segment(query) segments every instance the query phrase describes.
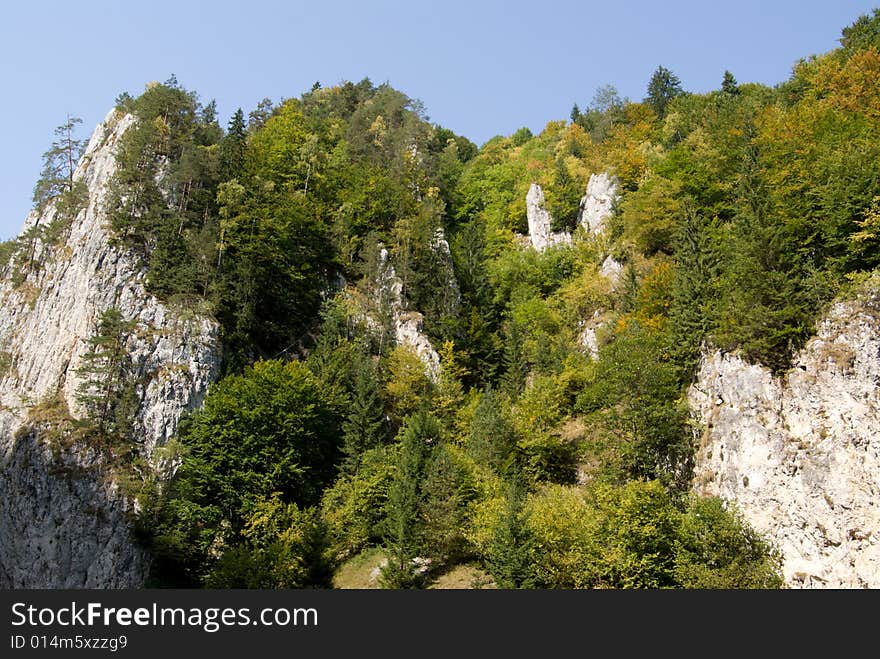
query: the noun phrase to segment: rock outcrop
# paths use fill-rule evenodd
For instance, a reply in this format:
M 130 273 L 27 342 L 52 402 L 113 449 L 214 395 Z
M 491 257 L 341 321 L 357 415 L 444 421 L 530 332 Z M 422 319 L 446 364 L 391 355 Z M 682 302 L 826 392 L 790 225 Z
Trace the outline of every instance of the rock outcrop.
M 603 232 L 607 221 L 613 212 L 613 207 L 618 197 L 618 180 L 606 172 L 590 176 L 585 194 L 580 201 L 577 222 L 589 235 L 597 235 Z M 557 244 L 568 244 L 572 242 L 572 235 L 567 231 L 555 232 L 551 230 L 553 217 L 545 207 L 545 198 L 543 190 L 537 183 L 532 183 L 526 197 L 526 212 L 531 246 L 538 251 L 542 251 L 548 247 Z
M 423 315 L 418 311 L 406 309 L 403 298 L 403 283 L 397 275 L 386 248 L 380 250 L 380 258 L 377 286 L 381 307 L 386 307 L 390 314 L 397 345 L 405 345 L 413 349 L 425 366 L 428 375 L 434 382 L 439 378 L 440 364 L 439 355 L 423 330 Z M 448 251 L 448 245 L 444 239 L 442 243 Z M 442 244 L 436 247 L 442 249 Z
M 526 209 L 530 243 L 533 248 L 538 251 L 542 251 L 548 247 L 557 244 L 566 244 L 571 243 L 571 235 L 567 232 L 555 232 L 551 231 L 552 217 L 549 211 L 544 207 L 545 201 L 544 193 L 540 185 L 532 182 L 526 197 Z
M 100 452 L 84 446 L 58 448 L 47 439 L 49 427 L 34 420 L 34 410 L 50 404 L 78 415 L 80 408 L 75 394 L 80 383 L 77 373 L 101 312 L 115 306 L 125 320 L 135 321 L 135 329 L 126 347 L 139 374 L 138 406 L 134 432 L 140 453 L 147 458 L 174 433 L 182 413 L 199 406 L 220 365 L 217 322 L 195 311 L 166 305 L 144 290 L 145 271 L 137 258 L 120 247 L 111 246 L 106 222 L 106 186 L 115 171 L 115 147 L 135 118 L 112 111 L 95 130 L 74 175 L 88 186 L 88 205 L 74 217 L 65 244 L 37 246 L 35 264 L 22 279 L 13 280 L 8 273 L 0 282 L 0 351 L 3 367 L 0 377 L 0 588 L 74 587 L 136 587 L 142 584 L 148 567 L 148 555 L 132 539 L 128 502 L 105 472 Z M 56 208 L 50 203 L 42 214 L 30 213 L 24 231 L 35 225 L 48 226 L 55 217 Z
M 855 299 L 836 302 L 819 325 L 817 334 L 795 357 L 793 368 L 779 378 L 760 365 L 749 364 L 737 355 L 714 352 L 703 357 L 698 378 L 689 393 L 690 406 L 702 430 L 695 471 L 694 490 L 736 502 L 746 519 L 780 548 L 784 557 L 784 578 L 791 587 L 836 588 L 880 588 L 880 348 L 880 277 L 876 276 Z
M 597 174 L 591 174 L 586 191 L 579 204 L 578 222 L 589 234 L 596 235 L 603 231 L 607 220 L 613 213 L 613 207 L 618 197 L 618 180 L 607 172 Z

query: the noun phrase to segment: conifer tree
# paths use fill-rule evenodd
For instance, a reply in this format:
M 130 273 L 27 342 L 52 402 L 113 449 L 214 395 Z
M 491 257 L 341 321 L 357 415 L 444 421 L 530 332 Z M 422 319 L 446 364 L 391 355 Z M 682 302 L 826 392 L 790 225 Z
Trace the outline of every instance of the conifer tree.
M 420 548 L 420 511 L 424 500 L 421 485 L 428 465 L 439 442 L 440 428 L 435 418 L 422 410 L 410 417 L 402 433 L 396 474 L 389 494 L 386 538 L 389 560 L 382 572 L 382 584 L 390 588 L 411 588 L 419 585 L 413 562 Z
M 28 261 L 29 266 L 33 264 L 37 240 L 43 237 L 46 227 L 39 226 L 40 216 L 51 200 L 57 200 L 55 222 L 63 222 L 72 219 L 84 204 L 87 193 L 84 182 L 74 182 L 74 175 L 77 164 L 85 149 L 85 141 L 75 137 L 76 125 L 83 123 L 80 118 L 67 115 L 66 121 L 54 130 L 56 139 L 43 155 L 43 165 L 40 176 L 33 191 L 33 207 L 38 213 L 37 219 L 26 239 L 29 244 L 28 249 L 29 254 Z
M 221 180 L 228 181 L 240 175 L 244 167 L 246 138 L 246 125 L 242 109 L 238 108 L 229 121 L 227 133 L 220 143 Z
M 489 387 L 483 394 L 476 409 L 471 426 L 467 444 L 468 453 L 480 464 L 487 465 L 496 471 L 500 473 L 515 444 L 514 430 L 503 414 L 498 394 Z
M 487 559 L 487 565 L 498 587 L 503 589 L 532 588 L 536 586 L 531 567 L 531 553 L 534 543 L 527 522 L 528 516 L 525 509 L 526 497 L 526 490 L 519 479 L 515 478 L 508 486 L 504 512 L 494 534 Z
M 679 78 L 671 71 L 660 65 L 653 73 L 648 86 L 645 101 L 654 111 L 660 119 L 665 117 L 669 103 L 677 96 L 681 95 L 683 91 Z
M 723 93 L 733 96 L 734 95 L 738 95 L 740 92 L 738 84 L 732 73 L 728 69 L 724 73 L 721 89 Z
M 82 364 L 76 371 L 81 380 L 76 392 L 76 398 L 85 409 L 88 418 L 101 436 L 126 437 L 131 428 L 137 408 L 135 373 L 134 366 L 127 348 L 127 342 L 134 329 L 134 322 L 124 320 L 119 310 L 113 306 L 100 314 L 95 333 L 88 341 L 89 349 L 82 357 Z
M 375 367 L 368 356 L 362 356 L 355 366 L 349 412 L 342 425 L 343 433 L 343 452 L 345 456 L 343 464 L 343 468 L 350 473 L 355 473 L 360 465 L 361 456 L 364 452 L 381 444 L 385 434 L 383 408 Z
M 54 133 L 57 139 L 43 155 L 43 168 L 33 193 L 34 208 L 41 211 L 48 201 L 64 192 L 72 190 L 74 186 L 74 173 L 78 162 L 85 148 L 85 141 L 75 137 L 76 126 L 82 123 L 81 118 L 68 116 L 66 122 L 55 128 Z

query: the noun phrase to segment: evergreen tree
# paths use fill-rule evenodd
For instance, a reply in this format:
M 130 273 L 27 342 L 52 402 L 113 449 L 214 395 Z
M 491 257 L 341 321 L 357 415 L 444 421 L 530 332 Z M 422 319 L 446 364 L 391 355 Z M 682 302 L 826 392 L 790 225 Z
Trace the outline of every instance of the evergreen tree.
M 424 499 L 421 485 L 428 465 L 440 440 L 440 427 L 436 419 L 421 410 L 410 417 L 402 433 L 396 474 L 389 493 L 386 538 L 389 560 L 382 572 L 382 584 L 391 588 L 410 588 L 419 586 L 419 577 L 415 571 L 414 560 L 422 546 L 420 515 Z
M 74 186 L 74 173 L 78 162 L 85 148 L 85 141 L 75 137 L 75 130 L 77 125 L 82 123 L 81 118 L 68 116 L 65 123 L 55 128 L 54 133 L 57 139 L 43 155 L 43 166 L 40 177 L 33 192 L 34 209 L 42 210 L 48 201 L 65 192 L 73 190 Z
M 525 349 L 526 331 L 519 323 L 510 318 L 505 325 L 505 336 L 503 344 L 502 366 L 503 372 L 501 379 L 501 384 L 504 391 L 512 399 L 517 398 L 525 386 L 525 380 L 529 370 L 529 365 Z
M 513 428 L 504 416 L 498 394 L 489 387 L 483 394 L 475 411 L 468 438 L 467 446 L 468 452 L 477 463 L 489 466 L 500 474 L 515 445 L 515 438 Z
M 534 540 L 528 526 L 528 515 L 525 509 L 526 499 L 526 489 L 517 477 L 509 484 L 503 514 L 493 536 L 486 561 L 489 570 L 499 588 L 508 589 L 536 588 L 535 578 L 531 563 L 531 553 L 534 547 Z
M 73 181 L 76 166 L 85 149 L 85 141 L 75 137 L 75 127 L 83 121 L 79 118 L 68 115 L 66 121 L 55 129 L 54 133 L 57 138 L 43 155 L 43 165 L 40 177 L 35 186 L 32 198 L 34 208 L 38 214 L 37 219 L 26 239 L 28 243 L 28 265 L 32 267 L 35 254 L 37 240 L 43 238 L 48 228 L 39 225 L 41 215 L 50 201 L 56 200 L 54 225 L 67 225 L 85 204 L 87 197 L 87 188 L 83 181 Z M 57 227 L 51 233 L 58 235 Z
M 740 92 L 738 84 L 732 73 L 728 69 L 724 73 L 721 89 L 723 93 L 733 96 L 738 95 Z
M 75 394 L 78 401 L 85 409 L 89 420 L 96 428 L 99 435 L 126 438 L 130 432 L 137 408 L 135 370 L 126 344 L 134 329 L 134 321 L 125 321 L 117 308 L 109 308 L 99 315 L 95 334 L 88 340 L 89 350 L 82 356 L 82 363 L 76 373 L 82 379 Z
M 648 85 L 645 103 L 649 105 L 660 118 L 664 118 L 669 104 L 674 98 L 683 94 L 683 90 L 679 78 L 671 71 L 662 66 L 658 66 L 651 78 Z
M 722 257 L 720 247 L 723 241 L 718 222 L 714 220 L 707 220 L 691 209 L 686 209 L 676 231 L 674 256 L 676 260 L 676 265 L 672 289 L 672 300 L 669 313 L 669 323 L 674 363 L 682 368 L 681 380 L 689 380 L 692 368 L 696 365 L 703 340 L 709 335 L 718 313 L 711 308 L 717 297 L 718 278 L 721 272 Z
M 230 120 L 226 134 L 220 143 L 220 157 L 221 177 L 222 181 L 228 181 L 241 175 L 244 169 L 246 140 L 246 125 L 242 109 L 238 108 Z
M 377 373 L 370 357 L 363 354 L 356 362 L 354 369 L 351 397 L 348 414 L 342 424 L 343 436 L 343 444 L 342 449 L 345 456 L 343 466 L 348 473 L 355 473 L 360 465 L 361 455 L 366 451 L 381 445 L 385 435 L 385 423 Z
M 449 449 L 445 445 L 441 445 L 433 452 L 430 462 L 426 467 L 424 481 L 421 488 L 423 502 L 421 508 L 420 522 L 423 526 L 423 541 L 425 554 L 431 559 L 433 569 L 438 565 L 462 560 L 468 554 L 468 543 L 465 536 L 468 523 L 468 514 L 467 505 L 475 496 L 473 487 L 469 485 L 464 471 L 460 468 Z

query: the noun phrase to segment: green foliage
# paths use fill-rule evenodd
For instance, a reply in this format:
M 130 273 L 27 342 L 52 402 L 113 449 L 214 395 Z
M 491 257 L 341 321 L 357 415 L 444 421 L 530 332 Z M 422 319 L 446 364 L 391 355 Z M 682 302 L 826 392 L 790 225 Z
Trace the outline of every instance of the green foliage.
M 596 484 L 585 490 L 553 486 L 532 497 L 528 506 L 528 531 L 531 535 L 530 569 L 537 587 L 548 588 L 776 588 L 782 585 L 778 555 L 735 515 L 723 509 L 717 499 L 694 499 L 683 514 L 675 505 L 674 500 L 659 482 L 632 481 L 620 486 Z
M 839 289 L 876 269 L 880 228 L 880 72 L 875 11 L 844 31 L 841 50 L 799 62 L 790 80 L 776 88 L 739 82 L 726 70 L 719 91 L 686 95 L 676 75 L 661 66 L 653 73 L 644 103 L 627 102 L 609 85 L 600 88 L 588 106 L 534 134 L 525 128 L 477 145 L 428 120 L 419 101 L 368 79 L 312 89 L 276 105 L 265 99 L 249 116 L 236 110 L 224 132 L 216 122 L 216 108 L 170 81 L 118 102 L 138 120 L 119 142 L 117 173 L 110 187 L 110 216 L 117 240 L 143 258 L 149 290 L 163 298 L 197 296 L 220 323 L 227 377 L 213 386 L 203 408 L 180 426 L 183 455 L 175 480 L 154 490 L 152 544 L 162 583 L 224 587 L 323 587 L 335 562 L 382 544 L 389 558 L 381 579 L 387 587 L 421 587 L 435 570 L 478 558 L 504 588 L 761 588 L 781 585 L 778 554 L 731 509 L 717 500 L 689 499 L 693 442 L 683 395 L 704 347 L 737 351 L 780 372 L 814 331 L 816 316 Z M 387 274 L 392 263 L 401 282 L 402 314 L 418 312 L 441 359 L 437 381 L 410 347 L 395 344 Z M 596 236 L 574 227 L 580 199 L 591 173 L 614 173 L 623 192 L 606 232 Z M 557 228 L 571 230 L 573 242 L 539 252 L 527 246 L 524 198 L 532 183 L 541 184 Z M 124 405 L 124 396 L 98 396 L 110 357 L 94 344 L 88 406 Z M 31 249 L 64 233 L 62 225 L 35 228 L 18 242 Z M 53 197 L 57 217 L 76 207 L 72 186 Z M 624 266 L 618 277 L 602 275 L 609 255 Z M 7 247 L 22 286 L 28 275 Z M 118 431 L 111 413 L 101 422 L 108 433 Z M 583 347 L 594 331 L 599 356 Z M 282 356 L 305 357 L 303 364 L 275 362 Z
M 663 336 L 633 321 L 628 323 L 616 337 L 601 352 L 592 384 L 578 396 L 578 405 L 585 413 L 593 412 L 595 420 L 600 423 L 608 434 L 608 441 L 612 443 L 626 477 L 633 478 L 659 478 L 683 488 L 689 481 L 689 470 L 693 454 L 690 433 L 686 425 L 686 410 L 679 396 L 680 389 L 675 368 L 671 362 Z
M 357 472 L 361 458 L 365 452 L 378 446 L 385 438 L 385 424 L 378 375 L 370 358 L 361 356 L 354 366 L 355 370 L 350 401 L 347 415 L 342 424 L 343 436 L 342 450 L 345 456 L 344 468 L 351 473 Z
M 498 392 L 488 388 L 481 396 L 472 421 L 466 447 L 470 456 L 478 463 L 501 473 L 504 469 L 516 444 L 514 430 L 512 426 L 505 416 Z
M 207 588 L 287 589 L 331 586 L 333 564 L 327 553 L 328 545 L 327 532 L 316 510 L 312 508 L 301 509 L 294 503 L 284 504 L 277 492 L 272 497 L 257 501 L 242 533 L 245 542 L 224 552 L 204 581 Z
M 532 554 L 536 550 L 535 539 L 530 529 L 526 504 L 526 490 L 515 479 L 508 488 L 503 514 L 494 529 L 486 560 L 486 565 L 499 588 L 508 589 L 523 589 L 535 587 L 536 583 L 533 571 Z
M 730 95 L 736 95 L 740 93 L 739 86 L 734 76 L 729 70 L 725 70 L 722 82 L 721 89 L 722 93 Z
M 431 381 L 427 374 L 425 365 L 411 347 L 403 345 L 398 345 L 392 350 L 387 361 L 386 368 L 388 376 L 385 386 L 385 393 L 390 405 L 391 417 L 399 424 L 409 415 L 413 414 L 423 406 L 427 405 L 433 386 Z
M 74 132 L 77 125 L 82 123 L 81 118 L 68 116 L 66 122 L 55 129 L 54 133 L 57 139 L 43 155 L 43 166 L 40 177 L 33 192 L 33 199 L 34 207 L 38 212 L 42 212 L 49 201 L 67 192 L 71 192 L 74 187 L 74 173 L 77 165 L 85 149 L 85 140 L 75 138 Z
M 842 52 L 846 55 L 850 55 L 857 51 L 873 47 L 880 50 L 880 9 L 873 9 L 871 13 L 862 15 L 851 25 L 843 29 L 840 41 L 842 48 Z
M 88 421 L 94 425 L 99 436 L 107 436 L 123 440 L 129 439 L 136 412 L 140 403 L 136 390 L 137 381 L 136 366 L 132 361 L 128 346 L 129 339 L 134 333 L 135 321 L 125 321 L 117 308 L 112 307 L 99 314 L 94 334 L 88 339 L 88 350 L 83 356 L 76 375 L 81 379 L 76 392 L 77 401 L 85 408 Z
M 657 116 L 661 118 L 666 115 L 667 108 L 672 100 L 683 93 L 680 80 L 674 73 L 662 66 L 659 66 L 654 72 L 649 82 L 645 99 L 645 103 L 650 106 Z
M 319 383 L 303 365 L 296 362 L 264 361 L 247 368 L 242 375 L 229 376 L 213 385 L 202 408 L 179 428 L 180 441 L 184 449 L 183 459 L 167 492 L 153 544 L 162 570 L 168 575 L 180 570 L 185 581 L 200 581 L 212 568 L 213 556 L 239 543 L 258 502 L 279 494 L 281 503 L 305 506 L 315 505 L 335 473 L 339 436 L 336 416 L 326 401 Z
M 423 545 L 420 515 L 424 507 L 425 495 L 422 484 L 426 479 L 427 471 L 433 459 L 440 441 L 440 427 L 436 419 L 424 412 L 418 412 L 411 417 L 401 432 L 400 445 L 395 476 L 390 489 L 387 508 L 386 537 L 389 560 L 382 572 L 382 584 L 389 588 L 411 588 L 419 585 L 420 578 L 415 569 L 414 561 Z
M 687 509 L 681 519 L 675 554 L 675 572 L 678 583 L 684 588 L 711 589 L 758 589 L 779 588 L 783 587 L 781 554 L 744 522 L 741 516 L 732 504 L 726 505 L 718 498 L 691 497 Z
M 334 556 L 344 559 L 357 553 L 368 546 L 382 541 L 390 489 L 395 479 L 398 445 L 377 447 L 361 454 L 357 470 L 353 473 L 344 472 L 322 495 L 321 514 L 328 527 Z

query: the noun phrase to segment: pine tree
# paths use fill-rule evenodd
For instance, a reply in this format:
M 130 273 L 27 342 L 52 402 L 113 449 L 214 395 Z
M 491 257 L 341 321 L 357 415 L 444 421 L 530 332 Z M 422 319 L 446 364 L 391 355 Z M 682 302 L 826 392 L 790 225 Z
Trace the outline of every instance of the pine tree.
M 244 166 L 246 142 L 246 125 L 242 109 L 238 108 L 230 120 L 226 134 L 220 143 L 220 155 L 221 177 L 222 181 L 228 181 L 241 175 Z
M 468 438 L 467 447 L 468 452 L 479 464 L 488 466 L 500 474 L 509 456 L 515 445 L 514 430 L 503 414 L 501 404 L 497 393 L 489 387 L 483 394 L 475 411 Z
M 342 425 L 343 433 L 343 452 L 345 456 L 342 469 L 350 473 L 356 473 L 360 464 L 361 456 L 364 452 L 381 444 L 385 434 L 385 426 L 382 402 L 375 367 L 368 356 L 363 356 L 355 367 L 349 412 Z
M 724 73 L 721 89 L 723 93 L 733 96 L 739 94 L 740 92 L 738 84 L 732 73 L 728 69 Z
M 518 479 L 514 479 L 509 485 L 505 506 L 505 510 L 491 542 L 487 565 L 498 587 L 503 589 L 532 588 L 536 586 L 531 567 L 531 554 L 534 542 L 527 523 L 528 516 L 525 510 L 526 490 Z
M 676 266 L 672 289 L 673 296 L 669 316 L 669 323 L 674 363 L 685 368 L 680 378 L 688 380 L 699 356 L 700 346 L 712 328 L 712 319 L 717 316 L 710 307 L 717 295 L 718 278 L 721 272 L 721 255 L 719 246 L 722 242 L 717 220 L 707 220 L 691 209 L 686 209 L 676 231 L 674 256 L 676 260 Z
M 134 328 L 134 322 L 124 320 L 119 310 L 111 307 L 100 314 L 94 335 L 88 340 L 89 350 L 82 356 L 82 364 L 76 371 L 81 380 L 76 392 L 77 401 L 85 408 L 88 419 L 95 427 L 100 436 L 126 437 L 131 429 L 137 408 L 135 372 L 126 344 Z
M 517 398 L 524 388 L 526 377 L 529 371 L 529 366 L 525 352 L 525 331 L 515 320 L 509 320 L 506 324 L 502 360 L 503 374 L 501 378 L 501 384 L 504 391 L 513 399 Z
M 75 127 L 83 122 L 80 118 L 67 115 L 66 122 L 55 128 L 54 133 L 57 138 L 43 155 L 43 165 L 39 179 L 34 188 L 32 200 L 34 209 L 41 215 L 51 200 L 57 200 L 56 211 L 56 222 L 65 223 L 73 218 L 86 201 L 87 191 L 84 183 L 74 181 L 76 166 L 85 149 L 85 141 L 75 137 Z M 29 265 L 33 265 L 37 240 L 43 237 L 45 227 L 39 227 L 39 215 L 29 237 Z
M 424 497 L 421 487 L 427 467 L 439 442 L 440 428 L 435 418 L 421 411 L 411 416 L 402 434 L 397 465 L 397 471 L 389 493 L 386 538 L 389 560 L 382 572 L 382 583 L 387 588 L 410 588 L 419 586 L 419 579 L 415 572 L 413 561 L 421 547 L 420 536 L 420 514 Z
M 83 121 L 79 118 L 68 115 L 65 123 L 55 128 L 54 133 L 57 139 L 43 155 L 43 168 L 33 193 L 34 208 L 41 211 L 47 202 L 66 191 L 72 190 L 74 186 L 74 173 L 78 162 L 85 148 L 85 141 L 75 138 L 75 127 Z
M 651 78 L 647 90 L 647 95 L 644 100 L 654 111 L 660 119 L 665 117 L 669 103 L 677 96 L 681 95 L 683 92 L 679 78 L 671 71 L 662 66 L 658 66 Z

